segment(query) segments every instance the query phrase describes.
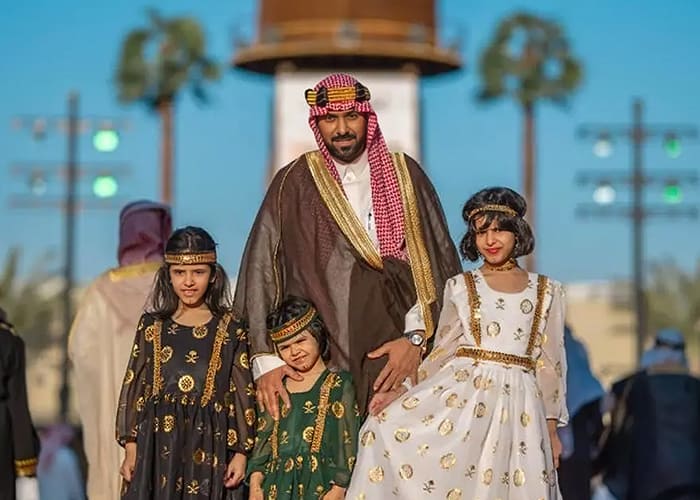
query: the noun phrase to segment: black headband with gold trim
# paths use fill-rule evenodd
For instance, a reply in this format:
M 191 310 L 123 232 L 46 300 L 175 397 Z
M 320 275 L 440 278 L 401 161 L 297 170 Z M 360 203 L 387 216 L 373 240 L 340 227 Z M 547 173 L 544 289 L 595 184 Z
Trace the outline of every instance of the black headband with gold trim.
M 295 336 L 307 328 L 318 316 L 316 309 L 312 307 L 308 307 L 310 308 L 299 317 L 291 319 L 278 327 L 269 330 L 269 335 L 272 341 L 277 344 L 285 341 Z
M 481 207 L 471 210 L 468 214 L 467 218 L 472 219 L 476 215 L 486 212 L 499 212 L 514 217 L 518 215 L 516 211 L 510 207 L 505 205 L 497 204 L 488 204 Z
M 208 251 L 206 252 L 194 252 L 172 253 L 165 253 L 164 258 L 165 263 L 169 264 L 178 265 L 209 264 L 213 264 L 217 262 L 217 255 L 215 251 Z
M 371 96 L 368 88 L 358 82 L 354 86 L 344 87 L 334 87 L 330 88 L 322 87 L 317 90 L 309 89 L 305 90 L 305 98 L 309 106 L 313 106 L 324 107 L 331 103 L 347 101 L 353 101 L 360 102 L 369 101 Z

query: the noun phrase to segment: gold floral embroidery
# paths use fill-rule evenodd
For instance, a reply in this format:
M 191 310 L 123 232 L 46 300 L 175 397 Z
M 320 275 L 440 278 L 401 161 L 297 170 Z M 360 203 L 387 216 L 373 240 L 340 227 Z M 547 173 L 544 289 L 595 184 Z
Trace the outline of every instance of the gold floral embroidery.
M 194 379 L 191 375 L 187 374 L 180 377 L 178 381 L 178 388 L 184 393 L 188 393 L 194 389 L 195 383 Z
M 167 433 L 171 432 L 174 428 L 175 421 L 175 417 L 172 415 L 165 415 L 163 418 L 163 431 Z
M 403 428 L 398 428 L 394 433 L 394 437 L 397 442 L 402 443 L 406 441 L 410 438 L 410 433 L 407 429 Z
M 453 467 L 456 463 L 456 457 L 454 453 L 449 453 L 444 455 L 443 455 L 440 460 L 440 464 L 441 468 L 445 469 L 449 469 Z
M 501 331 L 501 328 L 499 323 L 495 321 L 493 321 L 487 325 L 486 331 L 488 336 L 493 337 L 495 337 L 499 335 Z
M 313 438 L 313 433 L 314 429 L 312 426 L 308 426 L 303 430 L 302 435 L 302 437 L 305 442 L 310 443 L 312 443 L 311 442 Z
M 405 480 L 410 479 L 413 475 L 413 469 L 411 465 L 409 464 L 404 464 L 400 466 L 399 470 L 399 474 L 401 478 Z
M 370 482 L 374 483 L 378 483 L 382 481 L 384 478 L 384 471 L 382 467 L 381 466 L 377 466 L 371 469 L 370 469 L 368 474 Z
M 238 435 L 236 430 L 234 429 L 228 429 L 227 434 L 227 444 L 230 448 L 231 447 L 235 446 L 238 442 Z
M 411 396 L 404 399 L 402 403 L 402 407 L 407 410 L 410 410 L 416 408 L 419 404 L 419 399 L 415 397 Z
M 162 363 L 166 363 L 172 358 L 173 352 L 173 348 L 170 346 L 164 346 L 161 350 L 161 361 Z
M 331 410 L 335 417 L 339 419 L 343 417 L 345 413 L 345 408 L 342 402 L 338 401 L 335 401 L 331 406 Z

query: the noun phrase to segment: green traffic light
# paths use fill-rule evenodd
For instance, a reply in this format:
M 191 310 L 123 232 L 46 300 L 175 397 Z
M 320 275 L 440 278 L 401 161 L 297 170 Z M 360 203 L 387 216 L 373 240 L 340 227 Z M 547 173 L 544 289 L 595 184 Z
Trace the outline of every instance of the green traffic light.
M 679 185 L 675 184 L 669 184 L 664 187 L 663 193 L 663 197 L 665 202 L 671 204 L 677 204 L 681 202 L 683 197 L 681 189 Z
M 113 176 L 109 175 L 100 175 L 94 179 L 92 189 L 93 187 L 93 194 L 99 198 L 110 198 L 117 194 L 118 189 L 118 185 L 117 181 Z
M 679 157 L 682 150 L 680 141 L 677 137 L 673 136 L 668 136 L 664 142 L 664 148 L 666 152 L 669 157 L 674 159 Z
M 103 129 L 96 132 L 93 137 L 93 145 L 96 150 L 100 152 L 112 152 L 117 149 L 119 142 L 119 135 L 115 130 L 109 129 Z

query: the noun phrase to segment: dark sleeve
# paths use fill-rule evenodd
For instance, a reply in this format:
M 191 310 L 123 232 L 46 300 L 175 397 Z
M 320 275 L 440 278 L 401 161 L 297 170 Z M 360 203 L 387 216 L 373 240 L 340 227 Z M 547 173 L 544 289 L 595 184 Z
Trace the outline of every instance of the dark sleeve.
M 335 435 L 329 435 L 328 439 L 333 439 L 336 444 L 336 452 L 331 458 L 332 476 L 332 483 L 344 488 L 348 487 L 356 459 L 357 449 L 357 440 L 360 427 L 360 421 L 359 410 L 356 399 L 354 387 L 351 376 L 347 373 L 343 372 L 341 376 L 342 384 L 342 391 L 340 399 L 333 402 L 331 406 L 331 412 L 337 421 Z
M 256 419 L 255 402 L 254 396 L 255 392 L 251 372 L 249 366 L 249 345 L 246 331 L 238 322 L 232 322 L 237 343 L 229 385 L 228 431 L 227 442 L 229 448 L 235 452 L 247 454 L 252 450 L 254 443 L 255 431 L 254 427 Z
M 154 333 L 154 318 L 148 314 L 144 314 L 139 321 L 133 345 L 122 386 L 117 410 L 116 427 L 116 439 L 122 447 L 128 442 L 136 441 L 138 425 L 141 421 L 150 390 L 147 377 L 151 363 L 152 348 L 150 348 Z
M 262 412 L 258 418 L 257 432 L 254 443 L 254 447 L 251 455 L 248 460 L 247 469 L 247 479 L 253 472 L 260 472 L 265 474 L 267 470 L 267 466 L 270 462 L 272 458 L 272 434 L 277 432 L 279 423 L 274 421 L 268 412 Z
M 295 164 L 291 164 L 279 171 L 269 187 L 255 220 L 247 241 L 238 274 L 234 302 L 234 311 L 237 316 L 245 319 L 249 327 L 250 349 L 252 358 L 262 354 L 275 354 L 274 349 L 267 335 L 266 321 L 268 313 L 273 310 L 281 299 L 284 277 L 283 261 L 282 257 L 284 250 L 281 243 L 281 217 L 279 201 L 287 176 Z
M 11 423 L 15 473 L 17 477 L 30 476 L 35 476 L 38 462 L 39 447 L 38 440 L 32 421 L 28 406 L 26 386 L 25 369 L 26 364 L 24 343 L 21 338 L 11 335 L 13 351 L 9 368 L 8 389 L 8 405 Z

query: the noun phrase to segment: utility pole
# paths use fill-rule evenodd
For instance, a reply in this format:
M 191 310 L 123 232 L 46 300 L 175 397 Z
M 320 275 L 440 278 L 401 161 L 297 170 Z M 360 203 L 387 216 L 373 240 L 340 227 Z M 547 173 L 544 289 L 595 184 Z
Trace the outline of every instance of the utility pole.
M 70 393 L 69 376 L 68 337 L 73 317 L 72 296 L 75 280 L 76 226 L 77 212 L 81 207 L 78 188 L 79 179 L 85 172 L 80 169 L 79 158 L 79 137 L 84 132 L 97 130 L 93 140 L 96 149 L 106 152 L 110 152 L 117 148 L 118 140 L 118 130 L 127 128 L 128 124 L 123 121 L 118 122 L 112 119 L 98 118 L 81 119 L 80 114 L 79 96 L 77 92 L 70 92 L 67 99 L 67 111 L 66 116 L 52 119 L 41 116 L 27 116 L 13 119 L 15 128 L 30 128 L 36 139 L 42 139 L 52 126 L 65 133 L 67 137 L 65 167 L 64 175 L 65 181 L 65 191 L 63 201 L 57 204 L 64 210 L 64 238 L 62 306 L 63 333 L 62 344 L 61 384 L 59 396 L 59 413 L 61 420 L 66 421 L 68 413 Z M 47 200 L 31 200 L 21 197 L 11 200 L 11 205 L 18 208 L 56 207 L 55 201 Z M 122 168 L 103 167 L 99 167 L 97 180 L 108 181 L 114 170 L 127 171 Z M 26 166 L 15 165 L 14 172 L 21 175 L 29 171 L 33 176 L 42 171 L 35 166 Z M 113 178 L 114 190 L 110 192 L 102 191 L 106 198 L 111 198 L 116 192 L 116 182 Z M 93 187 L 97 193 L 97 184 Z
M 697 138 L 698 133 L 695 127 L 688 125 L 654 125 L 644 123 L 644 102 L 637 98 L 632 104 L 632 121 L 630 125 L 601 124 L 580 126 L 577 135 L 583 139 L 596 138 L 594 150 L 598 156 L 607 157 L 611 152 L 614 138 L 631 143 L 631 175 L 616 175 L 611 172 L 581 172 L 578 177 L 579 184 L 593 184 L 597 187 L 594 195 L 595 205 L 588 204 L 577 207 L 577 215 L 598 217 L 621 216 L 631 220 L 632 236 L 632 279 L 635 316 L 636 349 L 637 363 L 641 358 L 648 330 L 648 314 L 645 291 L 644 254 L 644 228 L 646 220 L 651 217 L 661 217 L 672 218 L 681 217 L 694 219 L 698 217 L 698 208 L 694 206 L 679 206 L 682 199 L 680 188 L 681 184 L 698 184 L 697 174 L 691 170 L 646 172 L 644 164 L 644 147 L 649 140 L 661 138 L 669 156 L 674 159 L 680 155 L 680 140 Z M 664 184 L 667 206 L 645 206 L 645 188 L 658 183 Z M 620 208 L 612 205 L 615 197 L 614 184 L 630 185 L 631 193 L 631 206 Z

